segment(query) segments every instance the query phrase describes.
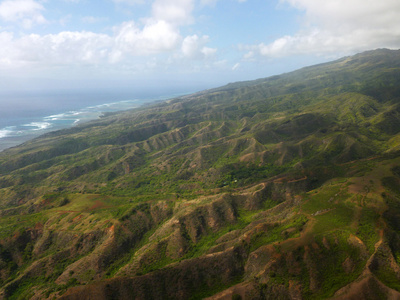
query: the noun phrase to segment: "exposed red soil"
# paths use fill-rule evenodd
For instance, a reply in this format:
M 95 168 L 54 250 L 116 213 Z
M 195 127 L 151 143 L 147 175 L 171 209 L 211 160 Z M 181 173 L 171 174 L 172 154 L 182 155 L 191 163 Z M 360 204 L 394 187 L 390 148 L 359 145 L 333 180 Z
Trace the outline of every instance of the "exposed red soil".
M 61 211 L 55 211 L 58 212 L 60 214 L 75 213 L 80 213 L 80 211 L 65 210 Z
M 103 202 L 99 200 L 96 200 L 94 204 L 89 208 L 86 210 L 91 211 L 101 208 L 111 208 L 114 206 L 108 205 L 107 205 Z

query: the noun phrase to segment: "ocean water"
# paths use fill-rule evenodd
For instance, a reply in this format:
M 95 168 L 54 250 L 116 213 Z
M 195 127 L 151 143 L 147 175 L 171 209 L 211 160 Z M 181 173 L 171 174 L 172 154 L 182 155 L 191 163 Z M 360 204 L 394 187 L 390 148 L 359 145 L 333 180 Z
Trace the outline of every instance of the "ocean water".
M 101 94 L 91 93 L 73 93 L 45 94 L 35 93 L 37 94 L 6 95 L 0 95 L 0 151 L 17 145 L 48 132 L 71 127 L 83 122 L 99 118 L 106 112 L 113 112 L 126 110 L 138 107 L 144 104 L 159 100 L 168 99 L 178 95 L 179 93 L 171 94 L 167 96 L 151 95 L 137 95 L 140 97 L 134 97 L 125 93 L 105 93 Z

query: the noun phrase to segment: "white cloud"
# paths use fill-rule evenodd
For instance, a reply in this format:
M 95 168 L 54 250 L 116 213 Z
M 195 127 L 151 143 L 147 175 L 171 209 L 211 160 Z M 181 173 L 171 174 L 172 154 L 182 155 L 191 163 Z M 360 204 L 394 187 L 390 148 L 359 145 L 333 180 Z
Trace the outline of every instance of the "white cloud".
M 171 25 L 164 21 L 160 20 L 161 21 L 153 21 L 146 24 L 142 30 L 136 26 L 134 22 L 126 22 L 116 29 L 115 43 L 114 48 L 113 61 L 115 61 L 117 57 L 122 58 L 122 54 L 135 55 L 147 55 L 154 54 L 166 51 L 170 51 L 177 47 L 177 45 L 180 40 L 180 36 L 177 32 Z
M 273 57 L 297 54 L 312 54 L 347 53 L 382 47 L 400 47 L 400 1 L 396 0 L 328 0 L 324 1 L 316 0 L 281 0 L 281 3 L 286 3 L 305 12 L 303 26 L 300 31 L 293 35 L 283 36 L 268 44 L 263 43 L 247 47 L 250 52 L 246 55 L 249 57 L 251 52 Z
M 122 25 L 116 28 L 115 44 L 110 57 L 110 61 L 117 62 L 127 56 L 144 55 L 153 55 L 158 53 L 169 52 L 178 49 L 183 39 L 180 34 L 179 27 L 190 23 L 193 19 L 191 14 L 194 6 L 193 0 L 155 0 L 152 5 L 152 16 L 143 20 L 144 23 L 142 28 L 132 21 L 123 23 Z M 204 55 L 209 55 L 210 50 L 204 47 Z
M 93 64 L 101 61 L 107 54 L 112 41 L 109 36 L 87 32 L 62 32 L 54 35 L 52 34 L 42 36 L 35 34 L 27 35 L 19 39 L 13 40 L 11 44 L 11 48 L 15 47 L 19 50 L 14 58 L 20 63 L 31 64 L 41 64 L 45 63 L 53 65 L 63 65 L 84 63 L 85 64 L 89 63 Z
M 39 3 L 33 0 L 7 0 L 0 3 L 0 18 L 7 22 L 17 22 L 25 28 L 29 28 L 36 24 L 43 24 L 47 22 L 41 13 L 45 8 Z
M 181 66 L 190 65 L 190 61 L 201 61 L 206 59 L 210 62 L 217 50 L 206 46 L 209 41 L 208 36 L 191 35 L 186 37 L 181 35 L 180 28 L 192 21 L 193 0 L 155 0 L 152 7 L 151 15 L 139 22 L 129 21 L 114 27 L 112 34 L 103 34 L 85 31 L 64 31 L 54 34 L 24 34 L 16 35 L 10 32 L 0 31 L 0 68 L 16 69 L 29 66 L 30 70 L 66 67 L 94 66 L 99 65 L 108 66 L 112 63 L 115 68 L 133 69 L 133 66 L 150 67 L 154 68 L 155 64 L 167 66 L 177 62 Z M 96 22 L 100 20 L 93 17 L 87 17 L 81 20 L 87 22 Z M 9 11 L 9 17 L 18 15 Z M 145 63 L 151 60 L 151 64 Z M 180 60 L 186 62 L 180 64 Z M 20 0 L 31 2 L 30 0 Z M 37 9 L 42 7 L 37 5 Z
M 0 68 L 14 68 L 27 66 L 34 67 L 55 67 L 71 65 L 82 65 L 106 63 L 129 63 L 132 59 L 146 56 L 150 59 L 158 54 L 169 53 L 170 57 L 181 58 L 183 53 L 184 57 L 192 60 L 205 59 L 213 56 L 216 50 L 205 46 L 208 41 L 208 37 L 189 36 L 184 39 L 165 21 L 157 21 L 157 22 L 146 24 L 142 30 L 133 22 L 127 22 L 115 29 L 114 35 L 99 34 L 91 32 L 72 32 L 66 31 L 55 34 L 42 35 L 32 34 L 16 37 L 11 32 L 0 32 Z
M 156 0 L 152 6 L 152 12 L 153 18 L 167 22 L 174 25 L 184 25 L 189 24 L 193 22 L 193 18 L 191 14 L 193 10 L 194 6 L 194 0 Z
M 195 59 L 203 59 L 208 58 L 215 54 L 217 50 L 213 48 L 206 47 L 205 44 L 209 42 L 209 37 L 207 36 L 198 37 L 197 35 L 191 35 L 193 36 L 188 36 L 183 40 L 181 49 L 184 56 L 188 58 Z
M 396 0 L 383 0 L 379 1 L 371 0 L 329 0 L 325 1 L 311 0 L 281 0 L 281 2 L 288 3 L 294 7 L 304 10 L 309 21 L 314 22 L 335 31 L 346 29 L 356 29 L 361 27 L 368 28 L 372 28 L 377 26 L 386 28 L 394 24 L 399 24 L 400 6 L 400 2 Z
M 204 56 L 206 58 L 208 58 L 214 55 L 217 51 L 217 49 L 215 48 L 206 47 L 202 47 L 201 52 Z
M 13 66 L 15 60 L 14 58 L 17 53 L 18 49 L 17 48 L 13 46 L 13 40 L 14 38 L 12 33 L 6 32 L 0 32 L 0 43 L 3 47 L 0 47 L 0 66 L 4 66 L 8 67 Z

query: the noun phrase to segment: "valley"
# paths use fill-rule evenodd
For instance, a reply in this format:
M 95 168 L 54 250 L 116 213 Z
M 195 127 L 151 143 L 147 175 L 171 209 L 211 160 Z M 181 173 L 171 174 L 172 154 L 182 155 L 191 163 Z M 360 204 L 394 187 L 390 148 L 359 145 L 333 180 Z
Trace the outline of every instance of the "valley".
M 105 116 L 69 129 L 52 132 L 0 153 L 0 299 L 336 299 L 398 299 L 400 293 L 400 51 L 380 49 L 292 72 L 254 81 L 240 82 Z

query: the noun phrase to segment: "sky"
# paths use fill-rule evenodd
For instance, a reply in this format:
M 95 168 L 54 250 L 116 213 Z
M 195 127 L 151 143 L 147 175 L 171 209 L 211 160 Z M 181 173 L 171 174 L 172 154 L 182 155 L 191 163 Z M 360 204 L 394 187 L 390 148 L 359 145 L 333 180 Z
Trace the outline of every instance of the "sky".
M 231 82 L 261 78 L 283 73 L 303 67 L 378 48 L 400 49 L 400 0 L 185 0 L 0 0 L 0 91 L 63 90 L 119 89 L 128 91 L 152 89 L 167 89 L 188 92 L 215 87 Z

